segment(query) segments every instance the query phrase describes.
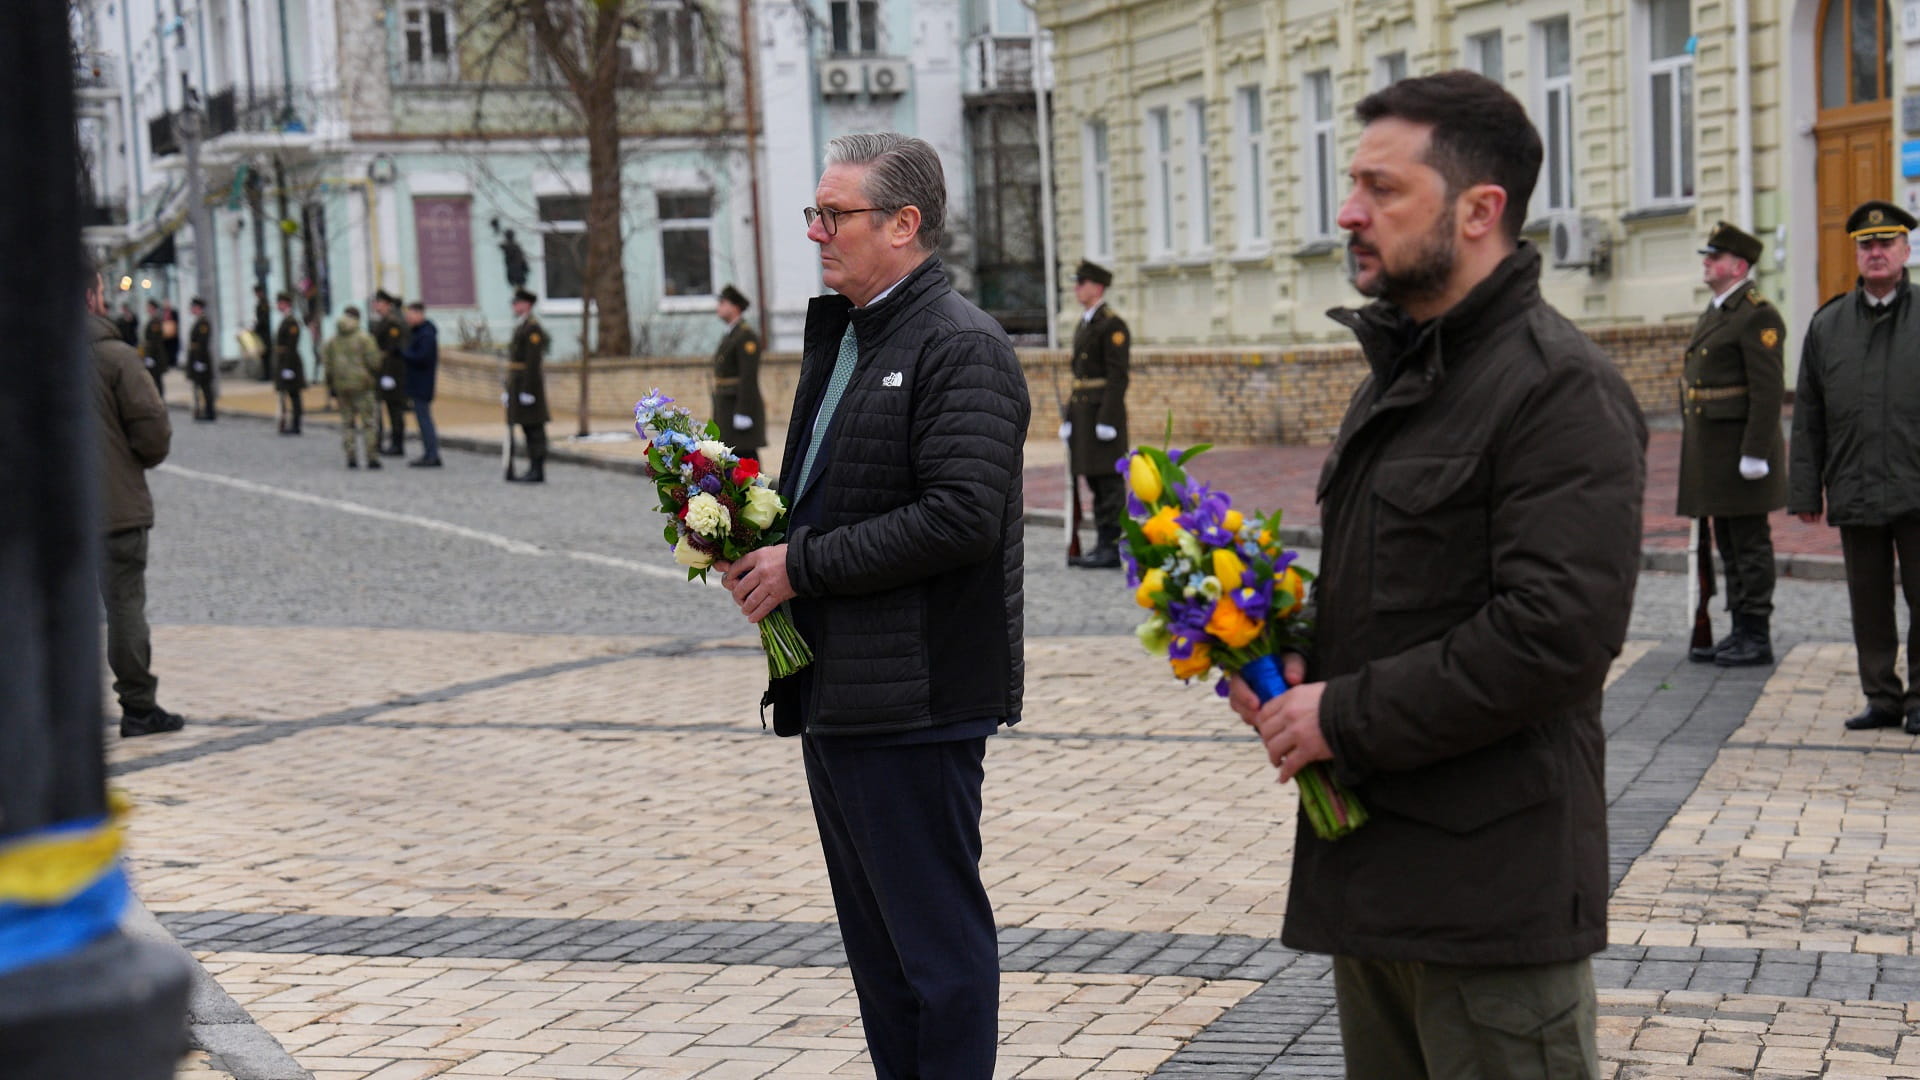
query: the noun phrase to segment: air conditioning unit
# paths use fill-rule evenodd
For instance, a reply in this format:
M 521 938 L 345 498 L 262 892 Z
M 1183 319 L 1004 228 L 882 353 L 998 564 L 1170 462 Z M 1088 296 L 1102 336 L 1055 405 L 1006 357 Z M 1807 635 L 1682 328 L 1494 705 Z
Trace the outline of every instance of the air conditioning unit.
M 894 60 L 876 60 L 866 62 L 866 83 L 869 94 L 875 97 L 903 95 L 910 87 L 910 68 L 906 62 Z
M 1600 220 L 1584 216 L 1575 209 L 1549 212 L 1549 254 L 1555 267 L 1593 267 L 1605 260 L 1609 243 L 1604 224 Z
M 864 88 L 862 65 L 856 61 L 840 61 L 831 60 L 822 62 L 819 72 L 820 92 L 827 97 L 842 97 L 859 95 Z

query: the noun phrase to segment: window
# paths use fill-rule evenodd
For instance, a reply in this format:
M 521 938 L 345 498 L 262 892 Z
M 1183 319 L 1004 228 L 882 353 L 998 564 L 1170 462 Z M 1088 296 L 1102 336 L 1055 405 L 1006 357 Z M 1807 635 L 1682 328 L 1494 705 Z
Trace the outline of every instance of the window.
M 410 2 L 401 7 L 403 59 L 401 77 L 404 82 L 434 84 L 457 81 L 457 63 L 453 46 L 453 30 L 450 10 L 446 4 L 435 2 Z
M 1564 16 L 1537 23 L 1535 29 L 1541 75 L 1538 111 L 1545 159 L 1541 187 L 1545 210 L 1572 209 L 1576 204 L 1574 185 L 1572 78 L 1569 20 Z
M 1188 251 L 1203 254 L 1211 250 L 1212 242 L 1210 156 L 1208 137 L 1206 102 L 1202 99 L 1193 99 L 1188 103 L 1189 165 L 1193 179 L 1189 185 Z
M 878 0 L 831 0 L 830 9 L 833 54 L 841 56 L 854 55 L 873 55 L 879 53 L 878 34 Z
M 583 287 L 586 252 L 586 223 L 588 199 L 585 195 L 540 196 L 537 201 L 542 239 L 542 263 L 545 279 L 545 298 L 550 300 L 581 299 L 584 293 Z
M 1398 51 L 1381 56 L 1375 61 L 1373 89 L 1383 88 L 1406 78 L 1407 74 L 1407 63 L 1404 51 Z
M 1170 119 L 1167 107 L 1148 109 L 1146 116 L 1146 155 L 1145 170 L 1148 216 L 1149 256 L 1163 257 L 1172 252 L 1172 216 Z
M 1083 171 L 1085 235 L 1089 258 L 1110 258 L 1112 253 L 1111 220 L 1111 181 L 1108 130 L 1103 119 L 1087 122 L 1083 135 L 1085 167 Z
M 1498 83 L 1504 83 L 1505 66 L 1502 34 L 1499 29 L 1468 36 L 1465 41 L 1464 62 L 1466 67 Z
M 434 197 L 420 196 L 413 199 L 416 252 L 415 259 L 419 283 L 419 299 L 435 307 L 472 307 L 475 303 L 474 249 L 471 237 L 471 200 L 467 197 Z
M 1305 116 L 1308 122 L 1305 143 L 1306 188 L 1304 234 L 1310 240 L 1330 239 L 1333 235 L 1336 215 L 1337 174 L 1335 160 L 1336 149 L 1331 78 L 1330 71 L 1309 73 L 1305 81 Z
M 1829 109 L 1878 101 L 1891 95 L 1893 86 L 1891 68 L 1895 23 L 1891 5 L 1884 0 L 1828 0 L 1819 37 L 1820 109 Z
M 1693 52 L 1690 0 L 1643 0 L 1639 7 L 1644 63 L 1642 89 L 1644 116 L 1642 143 L 1646 150 L 1641 163 L 1641 190 L 1644 201 L 1659 203 L 1685 201 L 1694 195 Z
M 648 28 L 647 39 L 639 50 L 628 48 L 630 61 L 650 72 L 657 83 L 699 82 L 705 75 L 703 51 L 703 28 L 699 9 L 693 5 L 675 2 L 661 2 L 651 5 L 644 17 Z
M 1238 155 L 1235 180 L 1236 206 L 1235 217 L 1239 243 L 1246 248 L 1266 243 L 1263 106 L 1259 86 L 1241 87 L 1236 93 L 1236 127 L 1235 150 Z
M 711 246 L 712 198 L 709 193 L 660 193 L 657 198 L 663 265 L 663 296 L 710 296 L 714 294 Z

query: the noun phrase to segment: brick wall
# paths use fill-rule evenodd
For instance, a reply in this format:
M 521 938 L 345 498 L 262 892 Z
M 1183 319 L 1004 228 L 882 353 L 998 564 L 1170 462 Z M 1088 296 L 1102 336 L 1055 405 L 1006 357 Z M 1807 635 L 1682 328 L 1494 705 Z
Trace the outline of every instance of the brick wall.
M 1132 441 L 1159 442 L 1171 409 L 1176 440 L 1236 444 L 1321 445 L 1333 439 L 1352 393 L 1367 371 L 1356 346 L 1249 351 L 1134 348 L 1128 399 Z M 703 357 L 595 360 L 589 373 L 595 415 L 630 416 L 632 403 L 657 386 L 704 418 L 711 400 L 710 361 Z M 1691 325 L 1594 328 L 1588 334 L 1615 360 L 1643 408 L 1648 413 L 1670 412 L 1676 405 L 1674 388 Z M 1022 350 L 1033 405 L 1032 438 L 1052 438 L 1059 421 L 1055 386 L 1064 396 L 1071 380 L 1066 351 Z M 452 398 L 497 400 L 505 363 L 497 357 L 443 350 L 439 392 Z M 776 425 L 792 401 L 798 382 L 799 357 L 773 353 L 762 360 L 761 389 Z M 572 416 L 579 396 L 575 364 L 549 363 L 546 376 L 549 403 L 556 416 Z

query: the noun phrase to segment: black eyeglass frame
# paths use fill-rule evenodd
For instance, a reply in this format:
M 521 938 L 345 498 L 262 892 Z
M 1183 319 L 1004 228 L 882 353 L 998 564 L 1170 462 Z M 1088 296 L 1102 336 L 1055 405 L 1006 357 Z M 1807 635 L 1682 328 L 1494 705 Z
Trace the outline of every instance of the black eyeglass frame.
M 878 207 L 858 208 L 842 210 L 809 206 L 802 209 L 808 228 L 817 220 L 824 220 L 823 228 L 830 238 L 837 235 L 839 220 L 849 215 L 869 212 L 892 213 L 896 211 Z

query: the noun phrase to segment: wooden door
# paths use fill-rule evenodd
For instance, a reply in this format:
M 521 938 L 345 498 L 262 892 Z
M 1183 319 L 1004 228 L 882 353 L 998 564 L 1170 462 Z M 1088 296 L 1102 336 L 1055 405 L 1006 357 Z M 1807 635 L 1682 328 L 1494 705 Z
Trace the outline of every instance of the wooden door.
M 1822 300 L 1851 288 L 1857 275 L 1852 242 L 1845 235 L 1844 222 L 1851 211 L 1867 199 L 1892 199 L 1893 175 L 1891 48 L 1894 28 L 1889 0 L 1826 0 L 1819 19 L 1818 82 L 1820 108 L 1815 126 L 1817 153 L 1816 191 L 1819 210 L 1819 281 Z

